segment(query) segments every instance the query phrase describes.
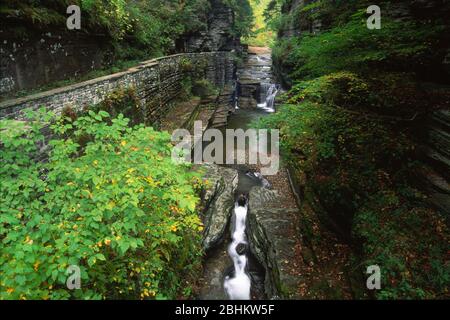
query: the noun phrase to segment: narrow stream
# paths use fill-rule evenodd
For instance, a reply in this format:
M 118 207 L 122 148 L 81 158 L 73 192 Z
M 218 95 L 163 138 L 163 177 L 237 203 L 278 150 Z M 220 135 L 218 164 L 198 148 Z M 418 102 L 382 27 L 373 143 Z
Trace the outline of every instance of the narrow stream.
M 246 232 L 248 208 L 248 200 L 247 196 L 251 188 L 258 185 L 266 187 L 270 187 L 268 181 L 259 173 L 244 165 L 236 165 L 232 167 L 239 170 L 239 184 L 236 193 L 237 199 L 233 213 L 231 228 L 231 242 L 228 247 L 228 254 L 233 263 L 233 268 L 226 274 L 223 286 L 229 299 L 234 300 L 249 300 L 256 297 L 263 298 L 263 289 L 264 275 L 262 269 L 250 252 Z M 271 57 L 270 53 L 262 54 L 249 54 L 248 58 L 243 67 L 238 72 L 238 80 L 245 80 L 260 81 L 259 95 L 254 98 L 257 103 L 253 108 L 249 109 L 239 108 L 239 96 L 234 115 L 230 116 L 226 129 L 248 129 L 252 121 L 269 114 L 275 112 L 274 104 L 276 96 L 278 92 L 278 86 L 272 82 Z
M 238 171 L 238 183 L 235 193 L 235 205 L 229 225 L 229 232 L 221 245 L 209 252 L 204 265 L 204 270 L 202 278 L 204 285 L 200 288 L 198 298 L 204 300 L 221 300 L 225 299 L 238 300 L 259 300 L 266 299 L 265 288 L 265 271 L 251 252 L 247 232 L 248 214 L 250 209 L 248 205 L 248 195 L 253 187 L 260 186 L 270 188 L 270 184 L 260 173 L 256 165 L 239 164 L 225 165 Z M 249 129 L 253 121 L 266 116 L 275 111 L 274 104 L 279 88 L 272 80 L 272 66 L 271 53 L 267 50 L 266 52 L 257 54 L 249 54 L 243 65 L 237 71 L 237 80 L 233 102 L 235 107 L 232 113 L 227 119 L 227 126 L 218 128 L 225 137 L 227 129 Z M 249 154 L 248 142 L 245 146 L 224 144 L 223 155 L 240 151 Z M 204 142 L 205 149 L 210 142 Z M 246 148 L 241 151 L 237 148 Z
M 241 197 L 236 204 L 234 210 L 234 229 L 232 235 L 232 242 L 228 248 L 228 252 L 234 264 L 234 276 L 226 276 L 224 284 L 224 288 L 231 300 L 250 300 L 250 295 L 251 281 L 246 269 L 248 261 L 247 257 L 244 253 L 248 244 L 246 238 L 246 221 L 248 210 L 248 204 L 245 198 Z

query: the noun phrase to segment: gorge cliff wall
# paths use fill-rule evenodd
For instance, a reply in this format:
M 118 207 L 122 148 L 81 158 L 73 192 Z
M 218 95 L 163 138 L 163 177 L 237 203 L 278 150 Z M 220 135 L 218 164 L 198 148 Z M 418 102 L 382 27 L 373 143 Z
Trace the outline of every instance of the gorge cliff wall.
M 20 19 L 12 14 L 2 15 L 2 23 L 0 30 L 0 101 L 14 97 L 19 93 L 33 90 L 65 80 L 78 78 L 92 71 L 110 67 L 116 63 L 119 58 L 113 44 L 115 42 L 104 31 L 88 30 L 82 26 L 82 30 L 67 30 L 64 20 L 56 25 L 43 27 Z M 234 12 L 220 0 L 210 0 L 210 6 L 204 30 L 191 34 L 182 35 L 167 54 L 210 52 L 240 50 L 239 39 L 232 31 L 235 23 Z M 58 7 L 58 12 L 64 17 L 65 11 Z M 128 40 L 133 42 L 133 38 Z
M 60 31 L 47 32 L 36 30 L 30 28 L 22 38 L 0 30 L 1 39 L 0 46 L 0 96 L 11 94 L 18 91 L 29 90 L 53 82 L 72 78 L 109 65 L 113 60 L 113 51 L 105 36 L 75 32 Z
M 235 22 L 235 17 L 232 9 L 225 4 L 222 0 L 210 0 L 211 9 L 209 11 L 205 29 L 195 33 L 185 35 L 180 41 L 183 52 L 200 52 L 223 51 L 227 51 L 240 50 L 240 40 L 238 36 L 234 34 L 233 29 Z

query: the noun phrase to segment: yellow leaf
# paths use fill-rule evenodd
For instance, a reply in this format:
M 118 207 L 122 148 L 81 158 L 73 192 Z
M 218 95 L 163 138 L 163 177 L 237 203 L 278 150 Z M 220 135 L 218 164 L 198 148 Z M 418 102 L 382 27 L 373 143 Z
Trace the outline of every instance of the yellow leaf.
M 108 209 L 111 210 L 116 206 L 116 203 L 114 201 L 110 201 L 107 206 Z

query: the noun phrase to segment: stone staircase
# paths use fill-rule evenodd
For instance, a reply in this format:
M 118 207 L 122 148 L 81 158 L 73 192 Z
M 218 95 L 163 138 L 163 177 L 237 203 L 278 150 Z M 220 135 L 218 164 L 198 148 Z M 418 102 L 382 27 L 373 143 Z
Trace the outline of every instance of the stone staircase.
M 211 120 L 210 127 L 215 128 L 221 128 L 227 125 L 229 115 L 235 110 L 233 102 L 233 90 L 230 86 L 226 86 L 221 92 L 217 98 L 215 102 L 216 106 L 217 106 L 214 114 Z

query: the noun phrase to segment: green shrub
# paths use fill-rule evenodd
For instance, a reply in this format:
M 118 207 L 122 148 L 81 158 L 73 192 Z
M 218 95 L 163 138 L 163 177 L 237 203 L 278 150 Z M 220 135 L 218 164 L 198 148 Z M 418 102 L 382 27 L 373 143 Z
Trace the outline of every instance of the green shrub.
M 141 104 L 137 95 L 135 87 L 119 87 L 108 94 L 103 101 L 96 105 L 93 109 L 98 112 L 99 110 L 105 111 L 109 114 L 111 118 L 116 118 L 119 114 L 123 114 L 126 118 L 130 119 L 130 125 L 136 125 L 145 121 L 145 116 L 143 111 L 141 108 Z
M 209 80 L 205 79 L 201 79 L 196 81 L 195 81 L 192 86 L 192 91 L 193 95 L 203 98 L 210 96 L 214 94 L 217 94 L 217 90 L 214 86 Z
M 360 78 L 357 74 L 349 72 L 338 72 L 307 81 L 302 81 L 295 84 L 289 92 L 289 98 L 288 103 L 294 104 L 299 103 L 305 100 L 323 103 L 328 105 L 337 106 L 345 106 L 346 108 L 357 107 L 364 107 L 367 101 L 367 97 L 369 93 L 369 87 L 366 81 Z
M 187 58 L 183 57 L 180 62 L 180 67 L 182 72 L 184 73 L 188 73 L 193 72 L 195 68 L 191 60 Z
M 364 12 L 357 12 L 349 21 L 317 35 L 307 34 L 301 37 L 295 37 L 279 40 L 273 51 L 274 60 L 278 67 L 289 71 L 288 77 L 291 81 L 309 79 L 332 73 L 348 70 L 361 74 L 370 75 L 376 69 L 388 68 L 392 71 L 406 72 L 411 70 L 411 65 L 419 66 L 429 64 L 432 53 L 429 48 L 433 46 L 439 47 L 442 42 L 441 35 L 445 29 L 441 22 L 437 21 L 433 23 L 410 20 L 404 21 L 397 21 L 387 18 L 383 18 L 383 27 L 379 30 L 369 30 L 366 26 L 366 17 Z
M 367 201 L 360 209 L 355 217 L 353 232 L 353 236 L 364 245 L 362 247 L 363 265 L 381 265 L 382 277 L 382 290 L 375 295 L 380 299 L 440 299 L 448 297 L 450 278 L 450 269 L 446 256 L 450 240 L 448 228 L 443 218 L 434 211 L 421 204 L 422 196 L 417 190 L 412 189 L 406 185 L 390 184 L 368 197 Z M 391 182 L 385 178 L 385 183 Z
M 0 120 L 1 142 L 0 155 L 2 163 L 0 170 L 2 181 L 0 188 L 0 299 L 106 299 L 129 298 L 134 299 L 178 297 L 193 278 L 199 265 L 201 253 L 200 241 L 202 226 L 196 213 L 198 177 L 189 171 L 188 165 L 174 165 L 171 160 L 170 135 L 142 126 L 128 127 L 129 120 L 120 115 L 112 120 L 104 110 L 97 113 L 90 111 L 88 115 L 80 117 L 74 122 L 69 118 L 55 122 L 48 113 L 28 114 L 29 122 Z M 43 128 L 49 125 L 56 137 L 51 139 L 49 156 L 46 161 L 36 162 L 37 149 L 44 144 Z M 81 290 L 69 291 L 66 286 L 67 267 L 76 264 L 81 270 Z M 77 141 L 81 136 L 89 136 L 86 146 L 82 147 Z

